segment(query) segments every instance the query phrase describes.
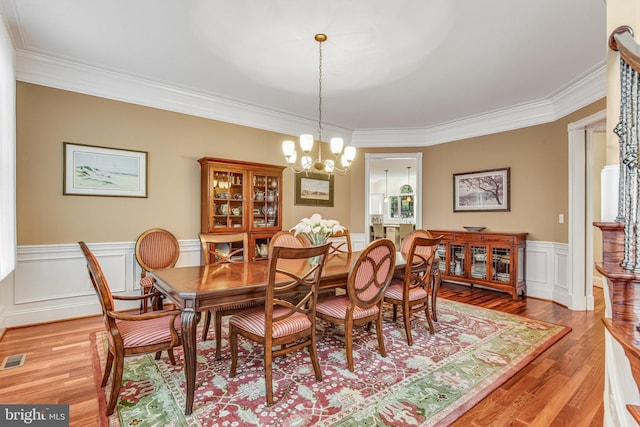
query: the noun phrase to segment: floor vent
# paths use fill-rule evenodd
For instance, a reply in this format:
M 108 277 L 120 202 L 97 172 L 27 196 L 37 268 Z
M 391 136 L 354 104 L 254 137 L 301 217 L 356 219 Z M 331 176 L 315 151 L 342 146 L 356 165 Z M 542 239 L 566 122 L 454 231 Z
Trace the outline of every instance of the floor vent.
M 19 354 L 15 355 L 12 355 L 5 358 L 0 366 L 0 370 L 3 370 L 18 367 L 23 365 L 26 357 L 26 354 Z

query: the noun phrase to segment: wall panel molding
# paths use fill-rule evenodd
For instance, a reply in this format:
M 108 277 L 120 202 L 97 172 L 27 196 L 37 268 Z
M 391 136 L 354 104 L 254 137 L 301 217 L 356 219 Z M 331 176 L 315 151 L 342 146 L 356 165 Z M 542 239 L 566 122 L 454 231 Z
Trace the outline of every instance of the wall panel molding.
M 86 270 L 84 258 L 77 244 L 19 246 L 17 252 L 17 268 L 6 289 L 7 303 L 0 313 L 0 325 L 12 327 L 98 314 L 100 309 Z M 527 241 L 527 262 L 525 274 L 527 281 L 527 296 L 552 300 L 564 305 L 570 298 L 567 280 L 567 244 L 549 242 Z M 88 243 L 89 248 L 95 253 L 115 294 L 126 295 L 135 295 L 139 293 L 140 268 L 135 260 L 135 242 L 110 242 L 106 243 Z M 200 242 L 196 239 L 179 241 L 181 253 L 177 266 L 201 265 Z M 364 233 L 352 233 L 353 250 L 361 250 L 365 245 L 366 239 Z M 119 304 L 119 308 L 134 307 L 138 305 L 133 303 L 127 306 Z
M 12 278 L 7 279 L 5 294 L 7 303 L 0 315 L 0 325 L 12 327 L 92 315 L 100 314 L 100 307 L 87 272 L 85 259 L 77 244 L 19 246 L 17 250 L 17 264 L 15 273 Z M 139 281 L 141 270 L 135 259 L 135 242 L 109 242 L 107 243 L 86 243 L 100 262 L 113 293 L 123 295 L 136 295 L 140 293 Z M 200 265 L 200 240 L 184 240 L 179 242 L 181 254 L 177 266 Z M 137 303 L 119 302 L 118 309 L 135 308 Z
M 527 264 L 525 273 L 526 277 L 527 295 L 533 297 L 553 301 L 566 306 L 569 296 L 567 269 L 568 254 L 568 244 L 549 242 L 531 241 L 527 240 L 526 259 Z

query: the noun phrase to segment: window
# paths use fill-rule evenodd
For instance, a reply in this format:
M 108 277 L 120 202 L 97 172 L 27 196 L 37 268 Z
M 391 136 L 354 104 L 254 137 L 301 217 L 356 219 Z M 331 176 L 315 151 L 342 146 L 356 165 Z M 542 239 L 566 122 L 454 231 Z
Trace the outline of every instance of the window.
M 393 195 L 389 197 L 389 203 L 387 213 L 387 217 L 393 220 L 413 220 L 415 216 L 414 209 L 414 196 L 411 192 L 406 194 L 398 195 Z

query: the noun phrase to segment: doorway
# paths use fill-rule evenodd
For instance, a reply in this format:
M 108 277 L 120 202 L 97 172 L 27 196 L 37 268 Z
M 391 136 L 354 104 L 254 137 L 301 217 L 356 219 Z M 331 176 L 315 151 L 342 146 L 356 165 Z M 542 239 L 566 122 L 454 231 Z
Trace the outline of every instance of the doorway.
M 569 139 L 569 201 L 568 270 L 568 281 L 570 288 L 570 294 L 569 309 L 574 310 L 594 310 L 593 283 L 593 237 L 592 227 L 593 218 L 592 205 L 593 183 L 590 178 L 593 174 L 592 156 L 593 144 L 593 132 L 603 129 L 606 120 L 606 111 L 602 111 L 568 125 Z
M 422 228 L 422 153 L 365 153 L 365 228 L 369 231 L 373 216 L 375 221 L 380 220 L 385 223 L 390 224 L 410 223 L 415 225 L 415 229 Z M 365 239 L 368 244 L 372 240 L 370 232 L 365 232 Z

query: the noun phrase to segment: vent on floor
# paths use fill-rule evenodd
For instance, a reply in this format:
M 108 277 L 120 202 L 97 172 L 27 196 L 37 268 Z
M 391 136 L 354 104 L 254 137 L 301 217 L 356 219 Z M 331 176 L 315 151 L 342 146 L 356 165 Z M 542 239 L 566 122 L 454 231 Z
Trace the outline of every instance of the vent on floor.
M 23 365 L 26 357 L 26 354 L 19 354 L 15 355 L 12 355 L 5 358 L 0 365 L 0 370 L 3 370 L 21 366 Z

